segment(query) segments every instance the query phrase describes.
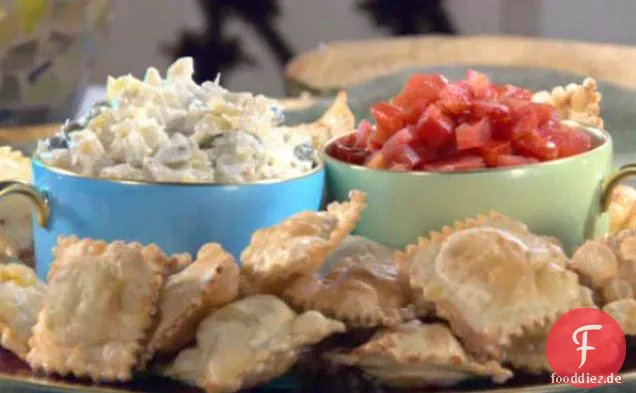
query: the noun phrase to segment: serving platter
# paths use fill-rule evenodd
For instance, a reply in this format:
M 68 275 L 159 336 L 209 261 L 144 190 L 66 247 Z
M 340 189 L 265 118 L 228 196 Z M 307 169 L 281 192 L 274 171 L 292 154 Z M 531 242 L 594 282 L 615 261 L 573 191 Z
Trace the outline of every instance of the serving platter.
M 32 374 L 28 366 L 7 352 L 0 350 L 0 391 L 13 392 L 41 391 L 55 393 L 82 392 L 97 393 L 198 392 L 200 390 L 157 378 L 140 378 L 131 384 L 118 386 L 95 385 L 73 380 L 46 377 Z M 628 108 L 636 100 L 636 93 L 599 81 L 600 89 L 604 95 L 603 107 L 607 128 L 615 139 L 617 165 L 629 161 L 636 147 L 636 140 L 630 135 L 628 125 L 636 122 Z M 354 89 L 349 92 L 351 106 L 358 118 L 369 116 L 367 110 L 370 103 L 387 98 L 396 93 L 410 74 L 416 71 L 442 73 L 453 79 L 460 79 L 467 67 L 450 66 L 429 68 L 422 70 L 413 70 L 380 79 Z M 546 89 L 556 85 L 563 85 L 581 78 L 565 73 L 534 69 L 513 69 L 493 67 L 474 67 L 492 77 L 495 82 L 501 83 L 505 82 L 529 87 L 534 90 Z M 496 392 L 501 393 L 524 392 L 552 392 L 573 390 L 567 386 L 549 384 L 549 376 L 545 375 L 539 378 L 521 375 L 500 388 L 490 384 L 468 383 L 449 389 L 425 389 L 418 392 Z M 357 391 L 352 387 L 338 382 L 348 379 L 335 374 L 334 377 L 321 380 L 309 378 L 301 378 L 300 384 L 295 386 L 283 383 L 274 383 L 267 387 L 252 391 L 303 391 L 322 392 Z M 633 350 L 622 371 L 623 384 L 614 386 L 606 386 L 593 391 L 618 392 L 636 390 L 636 354 Z M 288 112 L 288 124 L 312 121 L 322 113 L 328 104 L 327 99 L 312 107 Z M 394 391 L 379 389 L 388 393 Z M 364 387 L 359 391 L 369 391 Z
M 26 364 L 7 351 L 0 349 L 0 392 L 5 393 L 28 393 L 35 392 L 60 393 L 202 393 L 199 389 L 176 383 L 166 379 L 154 377 L 137 379 L 132 383 L 124 386 L 108 385 L 100 386 L 80 381 L 34 375 Z M 429 389 L 402 391 L 404 393 L 534 393 L 578 392 L 583 393 L 587 390 L 573 388 L 568 385 L 561 385 L 549 384 L 549 376 L 540 377 L 541 383 L 537 383 L 536 378 L 527 375 L 515 376 L 513 381 L 502 387 L 495 387 L 488 383 L 479 384 L 474 382 L 465 383 L 460 388 L 444 389 L 431 388 Z M 240 393 L 275 393 L 290 392 L 335 393 L 368 393 L 365 387 L 358 385 L 358 392 L 355 388 L 356 382 L 350 383 L 348 388 L 344 383 L 312 383 L 308 381 L 310 385 L 301 387 L 283 386 L 274 384 L 262 388 L 243 391 Z M 621 374 L 623 380 L 621 384 L 603 386 L 592 390 L 595 392 L 610 393 L 633 392 L 636 388 L 636 354 L 632 351 L 632 356 L 628 358 L 624 370 Z M 398 393 L 398 391 L 384 390 L 375 390 L 374 392 Z M 346 378 L 333 378 L 334 381 L 348 379 Z

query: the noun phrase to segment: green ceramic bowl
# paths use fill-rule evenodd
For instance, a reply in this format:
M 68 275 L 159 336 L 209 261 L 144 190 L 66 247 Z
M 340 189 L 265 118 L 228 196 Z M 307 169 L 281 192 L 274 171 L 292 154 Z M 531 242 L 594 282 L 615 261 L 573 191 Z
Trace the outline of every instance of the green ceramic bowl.
M 494 211 L 511 216 L 525 223 L 534 232 L 559 238 L 568 252 L 585 240 L 607 231 L 606 197 L 620 180 L 636 173 L 636 167 L 627 166 L 612 174 L 612 139 L 606 131 L 582 127 L 593 135 L 597 146 L 593 150 L 573 157 L 527 166 L 454 173 L 398 172 L 371 169 L 346 163 L 331 157 L 323 151 L 327 172 L 328 200 L 346 200 L 350 190 L 358 189 L 367 193 L 368 205 L 356 230 L 358 234 L 397 248 L 402 248 L 424 235 L 460 220 Z

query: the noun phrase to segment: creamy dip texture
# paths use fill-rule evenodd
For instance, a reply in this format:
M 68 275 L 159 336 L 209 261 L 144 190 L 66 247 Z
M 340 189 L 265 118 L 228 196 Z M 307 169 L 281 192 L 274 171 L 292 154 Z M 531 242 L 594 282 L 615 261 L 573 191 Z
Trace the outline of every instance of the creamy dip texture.
M 107 101 L 96 103 L 88 114 L 76 121 L 67 121 L 57 135 L 40 142 L 35 155 L 46 164 L 87 176 L 119 179 L 164 182 L 245 183 L 262 180 L 292 178 L 308 172 L 315 166 L 315 150 L 311 144 L 311 137 L 301 129 L 281 126 L 283 119 L 283 109 L 276 101 L 260 95 L 230 92 L 220 86 L 218 80 L 197 85 L 192 78 L 194 71 L 192 58 L 181 58 L 168 69 L 165 80 L 155 68 L 148 68 L 143 81 L 130 75 L 107 79 Z

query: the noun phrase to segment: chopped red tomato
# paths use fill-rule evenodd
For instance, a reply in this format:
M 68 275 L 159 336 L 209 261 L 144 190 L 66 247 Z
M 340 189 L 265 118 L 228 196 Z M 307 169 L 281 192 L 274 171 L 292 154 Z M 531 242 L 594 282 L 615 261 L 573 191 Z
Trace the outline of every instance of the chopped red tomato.
M 417 153 L 409 144 L 413 142 L 414 136 L 409 128 L 405 128 L 395 134 L 386 142 L 381 151 L 386 161 L 405 165 L 410 169 L 412 169 L 421 161 Z
M 439 74 L 428 75 L 426 74 L 416 74 L 409 79 L 402 91 L 399 95 L 391 99 L 391 103 L 403 109 L 405 119 L 408 124 L 415 123 L 422 113 L 430 104 L 438 99 L 440 91 L 447 85 L 447 81 Z
M 593 145 L 591 135 L 583 131 L 567 127 L 563 127 L 550 134 L 548 138 L 554 143 L 558 152 L 558 157 L 563 158 L 583 153 L 592 149 Z
M 332 148 L 326 152 L 330 155 L 346 162 L 357 165 L 363 165 L 365 162 L 369 154 L 366 150 L 351 147 L 343 143 L 336 142 L 329 147 Z
M 510 115 L 510 108 L 507 106 L 505 104 L 493 101 L 478 100 L 473 103 L 472 108 L 472 116 L 477 119 L 480 119 L 484 117 L 489 117 L 495 122 L 509 122 L 511 118 Z
M 556 159 L 558 156 L 558 151 L 556 145 L 548 137 L 541 135 L 538 131 L 534 131 L 512 142 L 514 150 L 517 154 L 533 157 L 543 161 L 552 160 Z
M 511 143 L 508 141 L 493 141 L 488 144 L 478 149 L 488 166 L 492 167 L 494 166 L 498 166 L 498 157 L 502 155 L 507 155 L 511 154 L 512 150 Z
M 497 90 L 486 75 L 477 71 L 471 69 L 467 71 L 467 81 L 472 87 L 475 98 L 485 100 L 490 100 L 498 94 Z
M 517 121 L 521 118 L 525 116 L 530 112 L 529 107 L 530 101 L 521 100 L 510 98 L 501 98 L 496 101 L 505 105 L 509 108 L 511 120 L 513 123 Z
M 404 114 L 404 118 L 407 124 L 411 124 L 416 123 L 421 115 L 431 104 L 427 99 L 419 100 L 413 104 L 407 109 L 404 109 L 405 113 Z
M 365 119 L 360 122 L 360 123 L 355 134 L 355 140 L 353 143 L 353 148 L 363 148 L 367 147 L 370 137 L 373 131 L 373 126 L 369 120 Z
M 420 162 L 418 166 L 420 167 L 427 163 L 431 162 L 437 159 L 442 155 L 439 150 L 429 147 L 425 145 L 413 146 L 414 151 L 418 154 L 420 158 Z
M 415 74 L 408 80 L 400 93 L 391 99 L 391 103 L 400 107 L 409 112 L 414 106 L 418 106 L 422 103 L 428 104 L 438 99 L 440 91 L 447 85 L 447 82 L 441 74 Z
M 447 85 L 440 93 L 440 105 L 448 112 L 455 115 L 458 115 L 466 113 L 470 110 L 472 103 L 474 99 L 471 85 L 463 81 L 459 81 Z
M 340 148 L 342 147 L 351 149 L 355 141 L 355 134 L 351 134 L 338 139 L 333 143 L 327 146 L 326 149 L 326 153 L 337 158 L 340 158 L 339 155 Z
M 530 111 L 523 117 L 518 119 L 516 123 L 512 128 L 508 139 L 514 140 L 522 138 L 531 133 L 537 131 L 539 124 L 537 115 L 534 111 Z
M 381 150 L 387 158 L 391 157 L 396 149 L 400 149 L 402 145 L 408 145 L 414 141 L 414 136 L 410 128 L 404 128 L 393 135 L 383 146 Z
M 427 145 L 433 148 L 440 148 L 452 140 L 453 136 L 454 123 L 451 118 L 442 113 L 441 109 L 435 105 L 431 105 L 421 116 L 417 122 L 415 130 L 421 139 L 424 140 Z
M 471 70 L 466 74 L 466 80 L 449 83 L 440 75 L 430 75 L 418 74 L 409 79 L 400 93 L 388 102 L 380 102 L 370 108 L 376 125 L 366 120 L 360 123 L 356 132 L 338 140 L 327 147 L 327 154 L 348 162 L 373 168 L 397 171 L 413 170 L 454 171 L 468 170 L 486 167 L 503 167 L 528 164 L 580 154 L 593 148 L 593 136 L 585 131 L 567 127 L 561 124 L 558 110 L 551 105 L 532 102 L 532 91 L 511 85 L 496 85 L 483 73 Z
M 559 129 L 560 125 L 560 123 L 556 121 L 550 120 L 539 126 L 538 131 L 541 134 L 547 136 L 551 135 L 554 132 Z
M 467 154 L 441 160 L 430 163 L 424 166 L 426 170 L 434 172 L 450 172 L 465 171 L 485 168 L 486 166 L 484 159 L 477 155 Z
M 392 150 L 389 155 L 385 153 L 386 159 L 392 162 L 403 165 L 410 170 L 413 169 L 420 163 L 421 159 L 415 150 L 410 146 L 405 144 L 397 146 Z
M 492 139 L 492 131 L 490 121 L 486 116 L 478 122 L 472 124 L 468 123 L 460 124 L 455 131 L 457 150 L 465 150 L 483 147 L 490 143 Z
M 392 132 L 385 128 L 380 127 L 376 125 L 376 126 L 372 134 L 370 141 L 372 145 L 377 146 L 381 146 L 392 136 Z
M 533 94 L 530 90 L 522 88 L 508 84 L 498 87 L 499 97 L 503 97 L 516 99 L 524 101 L 528 101 L 532 99 Z
M 366 166 L 373 169 L 382 169 L 386 168 L 386 160 L 383 153 L 380 151 L 378 151 L 374 153 L 367 159 Z
M 505 154 L 503 155 L 498 155 L 495 166 L 497 167 L 501 167 L 518 166 L 527 165 L 539 162 L 540 161 L 534 158 L 516 155 Z
M 397 131 L 405 127 L 404 111 L 401 108 L 386 102 L 379 102 L 371 108 L 371 113 L 376 122 L 376 131 L 373 136 L 374 142 L 382 144 L 392 136 Z
M 532 103 L 531 107 L 537 116 L 538 124 L 542 125 L 548 122 L 558 122 L 560 118 L 560 115 L 557 109 L 552 106 L 548 104 L 538 103 Z

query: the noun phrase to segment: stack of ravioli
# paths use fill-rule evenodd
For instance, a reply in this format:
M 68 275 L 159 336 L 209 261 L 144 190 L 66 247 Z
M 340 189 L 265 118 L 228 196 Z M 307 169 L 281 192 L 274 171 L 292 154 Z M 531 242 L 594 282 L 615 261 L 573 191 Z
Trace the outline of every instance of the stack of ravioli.
M 0 265 L 0 344 L 28 363 L 35 372 L 89 378 L 96 382 L 125 382 L 142 373 L 166 376 L 201 388 L 209 393 L 233 392 L 263 384 L 289 371 L 310 348 L 336 334 L 342 339 L 363 329 L 373 333 L 368 340 L 354 346 L 323 346 L 319 355 L 325 363 L 361 370 L 366 378 L 388 387 L 446 386 L 473 379 L 489 379 L 498 384 L 513 378 L 513 370 L 537 373 L 551 371 L 544 352 L 547 329 L 564 312 L 581 307 L 601 307 L 616 318 L 628 335 L 636 332 L 635 283 L 626 274 L 636 261 L 636 232 L 629 230 L 584 244 L 569 261 L 556 240 L 533 234 L 522 223 L 496 213 L 455 224 L 418 241 L 404 251 L 394 251 L 368 239 L 350 236 L 366 204 L 365 193 L 353 191 L 348 202 L 330 204 L 324 212 L 302 212 L 279 224 L 256 232 L 241 258 L 241 267 L 219 244 L 205 244 L 194 258 L 188 254 L 166 255 L 156 245 L 61 237 L 53 251 L 54 261 L 46 283 L 40 282 L 30 268 L 16 264 Z

